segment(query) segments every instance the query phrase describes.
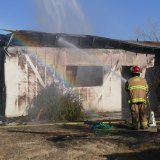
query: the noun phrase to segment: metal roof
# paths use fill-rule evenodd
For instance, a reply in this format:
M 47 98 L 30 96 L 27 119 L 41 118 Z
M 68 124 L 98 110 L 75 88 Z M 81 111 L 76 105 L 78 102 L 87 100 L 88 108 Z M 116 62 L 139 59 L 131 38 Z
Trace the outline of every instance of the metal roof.
M 113 49 L 121 49 L 138 53 L 153 54 L 160 53 L 160 43 L 156 42 L 144 41 L 130 41 L 120 40 L 102 37 L 95 36 L 89 35 L 76 35 L 61 33 L 49 33 L 33 31 L 21 30 L 14 31 L 10 30 L 8 30 L 14 34 L 14 38 L 12 40 L 11 45 L 14 46 L 29 46 L 50 47 L 71 47 L 75 46 L 79 48 L 92 48 Z M 8 42 L 11 35 L 12 34 L 9 34 L 5 35 L 0 35 L 0 39 L 4 40 L 6 43 Z M 60 43 L 59 39 L 62 39 L 69 43 L 74 45 L 66 45 L 62 43 Z

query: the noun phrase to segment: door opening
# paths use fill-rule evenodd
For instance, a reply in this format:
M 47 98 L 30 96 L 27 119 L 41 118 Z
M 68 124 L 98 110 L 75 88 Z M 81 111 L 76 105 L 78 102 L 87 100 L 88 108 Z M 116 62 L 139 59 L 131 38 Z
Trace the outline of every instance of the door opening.
M 125 118 L 129 118 L 130 116 L 130 111 L 128 101 L 128 94 L 125 89 L 125 83 L 123 82 L 121 83 L 121 87 L 122 101 L 121 99 L 122 105 L 122 117 Z M 132 77 L 132 75 L 130 71 L 131 66 L 122 66 L 122 71 L 121 73 L 122 77 L 123 77 L 127 80 Z

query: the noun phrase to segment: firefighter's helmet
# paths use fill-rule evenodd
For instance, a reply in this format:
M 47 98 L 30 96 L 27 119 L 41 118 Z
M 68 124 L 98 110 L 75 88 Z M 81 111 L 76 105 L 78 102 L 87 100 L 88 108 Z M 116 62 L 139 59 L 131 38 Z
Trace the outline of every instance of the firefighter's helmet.
M 133 74 L 140 74 L 141 72 L 141 70 L 139 66 L 132 66 L 134 67 L 130 67 L 132 68 L 130 69 Z

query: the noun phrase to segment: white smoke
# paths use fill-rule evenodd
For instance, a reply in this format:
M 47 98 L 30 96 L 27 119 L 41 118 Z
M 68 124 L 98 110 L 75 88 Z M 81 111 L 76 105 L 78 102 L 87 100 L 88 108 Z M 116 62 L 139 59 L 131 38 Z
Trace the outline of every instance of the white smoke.
M 90 28 L 88 23 L 86 19 L 83 11 L 80 5 L 77 1 L 78 0 L 35 0 L 35 6 L 36 4 L 35 10 L 37 14 L 36 13 L 36 18 L 38 25 L 39 30 L 47 32 L 58 33 L 80 34 L 90 34 Z

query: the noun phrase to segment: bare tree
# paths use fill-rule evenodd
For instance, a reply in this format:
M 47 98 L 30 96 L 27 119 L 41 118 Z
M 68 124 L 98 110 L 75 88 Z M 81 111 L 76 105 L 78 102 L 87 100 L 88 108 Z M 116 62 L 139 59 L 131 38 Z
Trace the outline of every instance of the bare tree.
M 152 21 L 150 21 L 147 26 L 146 29 L 139 27 L 138 26 L 135 30 L 135 33 L 136 35 L 139 40 L 150 41 L 154 41 L 159 42 L 160 40 L 160 24 L 159 26 L 158 22 Z

